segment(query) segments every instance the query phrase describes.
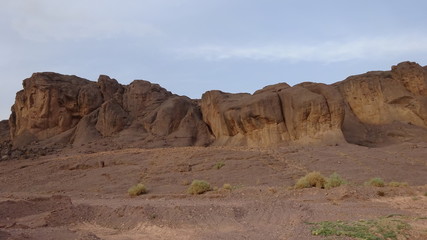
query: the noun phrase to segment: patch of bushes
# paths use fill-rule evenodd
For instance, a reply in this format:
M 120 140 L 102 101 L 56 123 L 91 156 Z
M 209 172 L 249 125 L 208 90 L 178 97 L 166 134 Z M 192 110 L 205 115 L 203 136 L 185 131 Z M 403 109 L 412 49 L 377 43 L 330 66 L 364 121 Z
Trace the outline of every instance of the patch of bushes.
M 133 186 L 128 189 L 128 194 L 133 197 L 138 196 L 142 194 L 148 193 L 147 192 L 147 190 L 144 184 L 140 183 L 137 183 L 139 184 Z
M 325 187 L 327 189 L 338 187 L 345 184 L 347 184 L 349 183 L 340 176 L 340 175 L 335 172 L 334 173 L 330 175 L 328 179 L 326 180 Z
M 377 178 L 373 178 L 369 180 L 369 181 L 364 184 L 368 186 L 381 187 L 385 187 L 385 183 L 383 179 L 376 177 Z
M 326 181 L 325 177 L 318 172 L 311 172 L 306 175 L 298 180 L 295 185 L 295 188 L 298 189 L 315 187 L 320 188 L 324 188 Z
M 335 221 L 334 222 L 328 221 L 317 223 L 307 223 L 315 226 L 311 230 L 312 235 L 321 236 L 345 236 L 358 239 L 379 240 L 393 239 L 394 240 L 403 239 L 407 239 L 405 233 L 410 229 L 410 225 L 401 219 L 401 217 L 393 216 L 391 217 L 383 217 L 378 219 L 370 220 L 361 220 L 353 222 Z
M 187 190 L 188 193 L 191 194 L 201 194 L 211 190 L 211 187 L 209 183 L 205 181 L 201 180 L 193 180 L 193 181 L 190 186 Z

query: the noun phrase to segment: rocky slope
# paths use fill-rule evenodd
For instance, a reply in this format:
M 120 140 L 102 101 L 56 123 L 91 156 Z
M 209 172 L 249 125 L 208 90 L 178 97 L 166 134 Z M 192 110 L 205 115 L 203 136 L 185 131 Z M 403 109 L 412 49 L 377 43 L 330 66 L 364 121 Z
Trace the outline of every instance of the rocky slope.
M 268 86 L 251 94 L 242 93 L 238 94 L 224 93 L 220 91 L 207 91 L 199 102 L 183 96 L 174 95 L 158 85 L 142 80 L 136 80 L 128 85 L 121 85 L 114 79 L 101 75 L 96 83 L 74 76 L 68 76 L 55 73 L 35 73 L 23 82 L 23 90 L 17 93 L 9 122 L 11 139 L 15 148 L 32 145 L 36 142 L 44 146 L 56 144 L 70 144 L 77 146 L 107 139 L 110 145 L 149 147 L 179 146 L 235 145 L 258 146 L 270 146 L 278 144 L 307 143 L 337 144 L 345 141 L 362 145 L 375 146 L 401 141 L 418 140 L 427 140 L 427 70 L 416 63 L 404 62 L 392 67 L 391 71 L 373 72 L 350 77 L 343 81 L 330 85 L 315 83 L 302 83 L 292 87 L 285 83 Z

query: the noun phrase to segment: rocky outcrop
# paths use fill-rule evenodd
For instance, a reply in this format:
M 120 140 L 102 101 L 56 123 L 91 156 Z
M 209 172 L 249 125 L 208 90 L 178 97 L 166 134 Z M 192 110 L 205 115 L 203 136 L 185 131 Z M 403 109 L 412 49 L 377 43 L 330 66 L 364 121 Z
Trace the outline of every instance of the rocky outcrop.
M 9 122 L 11 139 L 15 149 L 28 145 L 67 144 L 78 146 L 103 140 L 103 145 L 113 144 L 125 147 L 204 146 L 211 144 L 218 145 L 249 146 L 272 146 L 277 144 L 308 143 L 337 144 L 345 141 L 368 146 L 376 146 L 400 141 L 419 140 L 427 140 L 427 68 L 412 62 L 404 62 L 392 67 L 391 71 L 377 71 L 350 77 L 343 81 L 330 85 L 315 83 L 302 83 L 291 87 L 285 83 L 268 86 L 252 94 L 244 93 L 234 94 L 217 91 L 207 91 L 200 100 L 194 100 L 173 94 L 160 86 L 143 80 L 136 80 L 128 85 L 121 85 L 116 80 L 104 75 L 100 76 L 96 83 L 82 78 L 54 73 L 35 73 L 23 83 L 24 89 L 17 93 L 16 99 Z
M 70 76 L 53 73 L 36 73 L 23 82 L 24 89 L 17 93 L 16 99 L 9 122 L 11 127 L 10 132 L 15 147 L 25 146 L 32 142 L 42 141 L 81 144 L 94 141 L 100 138 L 107 137 L 122 144 L 145 143 L 151 146 L 175 146 L 206 145 L 211 142 L 212 137 L 207 126 L 202 120 L 200 109 L 194 101 L 186 97 L 174 95 L 156 84 L 152 84 L 146 81 L 137 80 L 126 86 L 121 85 L 115 80 L 104 75 L 100 76 L 98 82 L 93 82 L 74 76 Z
M 11 137 L 17 145 L 25 145 L 35 140 L 42 140 L 50 138 L 70 129 L 74 127 L 82 117 L 99 107 L 102 102 L 102 97 L 97 85 L 93 84 L 89 81 L 75 76 L 68 76 L 51 73 L 34 73 L 32 77 L 24 80 L 23 85 L 24 89 L 17 93 L 15 103 L 12 108 L 12 114 L 10 119 Z
M 300 142 L 306 143 L 311 142 L 323 142 L 334 143 L 343 141 L 341 126 L 344 115 L 343 103 L 339 93 L 335 88 L 323 84 L 306 83 L 291 87 L 286 84 L 281 84 L 269 86 L 252 94 L 231 94 L 218 91 L 209 91 L 202 96 L 201 105 L 204 120 L 211 128 L 216 138 L 215 144 L 222 145 L 246 145 L 253 146 L 257 145 L 268 146 L 274 145 L 279 143 Z
M 343 81 L 335 84 L 343 96 L 346 107 L 346 119 L 343 126 L 343 131 L 347 141 L 361 144 L 370 142 L 374 143 L 378 142 L 378 137 L 373 135 L 397 135 L 390 130 L 396 128 L 396 123 L 401 128 L 407 129 L 402 132 L 414 131 L 418 128 L 420 132 L 427 128 L 427 74 L 425 69 L 416 63 L 410 62 L 404 62 L 392 67 L 392 71 L 376 72 L 369 72 L 365 74 L 350 77 Z M 389 129 L 386 133 L 378 129 Z M 407 135 L 404 133 L 397 134 L 401 136 Z M 384 136 L 381 141 L 387 141 Z
M 9 134 L 10 130 L 8 121 L 7 120 L 4 120 L 0 121 L 0 143 L 9 141 L 10 140 L 10 136 Z

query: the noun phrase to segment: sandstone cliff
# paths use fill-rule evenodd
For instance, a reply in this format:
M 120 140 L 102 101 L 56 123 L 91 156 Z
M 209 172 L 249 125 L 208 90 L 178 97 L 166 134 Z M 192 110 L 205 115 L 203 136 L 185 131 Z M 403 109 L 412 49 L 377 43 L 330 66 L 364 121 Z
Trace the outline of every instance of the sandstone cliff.
M 398 141 L 420 140 L 427 141 L 427 68 L 412 62 L 404 62 L 392 67 L 391 71 L 372 72 L 350 77 L 343 81 L 330 85 L 315 83 L 302 83 L 291 87 L 285 83 L 268 86 L 252 94 L 244 93 L 234 94 L 217 91 L 207 91 L 198 102 L 183 96 L 175 95 L 156 84 L 141 80 L 136 80 L 128 85 L 121 85 L 116 80 L 104 75 L 100 76 L 96 83 L 82 78 L 54 73 L 35 73 L 23 82 L 23 90 L 17 93 L 9 122 L 11 139 L 15 148 L 24 146 L 36 142 L 45 144 L 70 144 L 77 146 L 92 142 L 108 139 L 108 144 L 115 144 L 125 147 L 129 146 L 148 147 L 177 146 L 235 145 L 252 146 L 272 146 L 277 144 L 308 143 L 335 144 L 347 142 L 370 146 L 392 143 Z
M 322 84 L 306 83 L 291 87 L 285 83 L 267 87 L 252 94 L 229 94 L 218 91 L 209 91 L 202 96 L 201 105 L 204 120 L 211 128 L 217 140 L 214 144 L 225 145 L 257 145 L 268 146 L 284 142 L 339 142 L 344 140 L 341 130 L 342 121 L 344 116 L 343 104 L 338 91 L 332 87 Z
M 341 82 L 334 84 L 339 90 L 344 99 L 346 107 L 345 119 L 342 130 L 346 136 L 347 141 L 364 145 L 372 145 L 396 141 L 403 141 L 412 138 L 417 138 L 421 140 L 425 140 L 427 135 L 425 130 L 427 127 L 427 72 L 424 68 L 417 64 L 412 62 L 404 62 L 392 67 L 392 71 L 376 72 L 369 72 L 365 74 L 350 77 Z
M 115 80 L 103 75 L 100 76 L 98 82 L 93 82 L 74 76 L 68 76 L 55 73 L 35 73 L 23 82 L 24 89 L 17 94 L 15 103 L 12 108 L 12 114 L 10 118 L 11 137 L 15 146 L 23 146 L 35 141 L 70 143 L 77 145 L 84 144 L 105 137 L 109 137 L 116 142 L 123 144 L 137 144 L 149 147 L 163 146 L 179 146 L 208 145 L 212 139 L 207 125 L 203 122 L 199 108 L 195 102 L 189 98 L 175 95 L 157 85 L 141 80 L 136 80 L 127 86 L 123 86 Z

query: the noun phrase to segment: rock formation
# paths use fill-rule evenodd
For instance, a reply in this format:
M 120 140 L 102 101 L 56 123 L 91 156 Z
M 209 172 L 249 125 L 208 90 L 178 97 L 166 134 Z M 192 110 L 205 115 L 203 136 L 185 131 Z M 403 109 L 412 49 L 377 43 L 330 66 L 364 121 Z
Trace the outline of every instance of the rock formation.
M 389 141 L 393 136 L 398 137 L 400 141 L 417 132 L 420 137 L 424 139 L 427 126 L 427 74 L 426 69 L 415 63 L 411 62 L 404 62 L 392 67 L 392 71 L 376 72 L 370 72 L 356 76 L 352 76 L 341 82 L 334 84 L 339 90 L 344 99 L 346 106 L 346 111 L 343 131 L 346 136 L 347 141 L 364 145 L 375 144 Z
M 35 141 L 48 141 L 76 144 L 82 144 L 105 137 L 111 137 L 121 143 L 137 143 L 147 146 L 177 146 L 208 145 L 212 139 L 208 128 L 202 120 L 199 108 L 194 101 L 186 97 L 174 95 L 157 85 L 141 80 L 136 80 L 127 86 L 123 86 L 115 80 L 103 75 L 100 76 L 98 82 L 93 82 L 74 76 L 68 76 L 55 73 L 35 73 L 23 83 L 24 89 L 17 94 L 15 103 L 12 108 L 12 114 L 10 118 L 11 137 L 16 147 L 23 146 Z
M 9 122 L 11 139 L 15 148 L 25 146 L 33 142 L 48 144 L 62 143 L 78 146 L 103 139 L 122 146 L 154 147 L 171 146 L 241 145 L 246 146 L 272 146 L 277 144 L 308 143 L 337 144 L 345 141 L 362 145 L 373 146 L 414 139 L 427 141 L 427 68 L 412 62 L 404 62 L 392 67 L 391 71 L 372 72 L 350 77 L 343 81 L 330 85 L 315 83 L 302 83 L 291 87 L 285 83 L 268 86 L 252 94 L 242 93 L 237 94 L 225 93 L 217 90 L 204 93 L 201 100 L 193 100 L 183 96 L 175 95 L 156 84 L 141 80 L 136 80 L 128 85 L 121 85 L 115 79 L 102 75 L 94 82 L 74 76 L 68 76 L 55 73 L 35 73 L 23 82 L 24 89 L 17 93 Z
M 204 120 L 211 128 L 216 138 L 216 144 L 223 145 L 247 145 L 254 146 L 258 145 L 269 146 L 283 142 L 339 142 L 343 140 L 341 128 L 344 112 L 343 103 L 339 93 L 335 88 L 322 84 L 306 83 L 291 87 L 284 83 L 267 87 L 252 94 L 229 94 L 218 91 L 209 91 L 202 96 L 201 105 Z

